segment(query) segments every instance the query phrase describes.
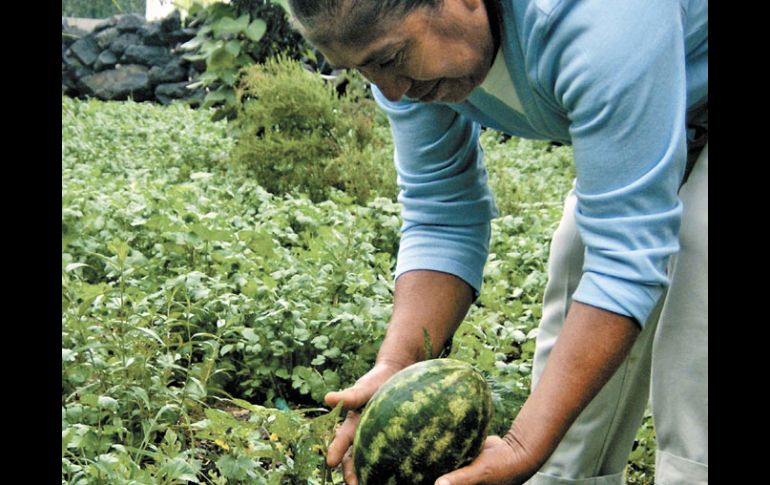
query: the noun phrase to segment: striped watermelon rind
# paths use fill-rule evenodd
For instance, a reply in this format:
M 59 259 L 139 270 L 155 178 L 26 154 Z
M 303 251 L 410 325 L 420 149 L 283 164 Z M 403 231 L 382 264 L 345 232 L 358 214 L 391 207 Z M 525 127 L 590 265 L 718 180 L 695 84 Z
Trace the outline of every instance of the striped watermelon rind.
M 360 485 L 379 485 L 433 484 L 439 476 L 468 464 L 480 453 L 489 430 L 493 408 L 491 392 L 484 376 L 470 364 L 453 359 L 444 358 L 424 361 L 410 366 L 395 374 L 379 388 L 367 404 L 356 430 L 353 458 Z

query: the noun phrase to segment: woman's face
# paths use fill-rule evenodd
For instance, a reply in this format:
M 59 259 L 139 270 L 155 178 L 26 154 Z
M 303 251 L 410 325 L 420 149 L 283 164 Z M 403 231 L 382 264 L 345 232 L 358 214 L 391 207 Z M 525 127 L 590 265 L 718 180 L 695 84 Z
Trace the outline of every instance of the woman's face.
M 420 8 L 397 20 L 390 20 L 382 35 L 363 46 L 333 41 L 316 46 L 335 67 L 358 69 L 364 76 L 376 85 L 389 100 L 396 101 L 405 96 L 424 102 L 438 101 L 447 102 L 459 102 L 465 99 L 473 89 L 482 83 L 488 72 L 494 58 L 493 41 L 483 0 L 444 0 L 442 6 L 436 9 Z

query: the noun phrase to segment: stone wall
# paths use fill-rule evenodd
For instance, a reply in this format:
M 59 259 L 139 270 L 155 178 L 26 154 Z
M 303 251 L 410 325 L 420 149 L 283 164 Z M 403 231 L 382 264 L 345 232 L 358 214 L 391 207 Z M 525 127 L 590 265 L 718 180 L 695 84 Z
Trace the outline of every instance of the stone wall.
M 198 29 L 183 27 L 178 11 L 164 19 L 153 22 L 146 22 L 143 16 L 134 14 L 114 16 L 90 25 L 62 18 L 62 94 L 80 98 L 95 97 L 104 100 L 115 100 L 156 101 L 166 105 L 175 99 L 186 99 L 198 105 L 205 95 L 201 89 L 192 90 L 186 87 L 196 80 L 205 69 L 205 62 L 190 63 L 182 58 L 181 44 L 195 37 Z

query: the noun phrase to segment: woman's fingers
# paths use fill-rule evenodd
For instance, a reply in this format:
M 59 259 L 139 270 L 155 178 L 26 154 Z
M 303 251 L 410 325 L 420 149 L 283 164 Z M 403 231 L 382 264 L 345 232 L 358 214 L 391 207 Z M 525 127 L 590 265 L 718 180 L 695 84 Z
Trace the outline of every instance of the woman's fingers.
M 343 478 L 347 485 L 358 485 L 357 477 L 355 471 L 352 452 L 353 448 L 349 447 L 344 456 L 342 460 L 343 470 Z
M 327 464 L 334 468 L 342 462 L 345 454 L 351 447 L 357 426 L 360 419 L 360 413 L 351 410 L 342 424 L 336 431 L 336 436 L 328 448 L 327 457 Z

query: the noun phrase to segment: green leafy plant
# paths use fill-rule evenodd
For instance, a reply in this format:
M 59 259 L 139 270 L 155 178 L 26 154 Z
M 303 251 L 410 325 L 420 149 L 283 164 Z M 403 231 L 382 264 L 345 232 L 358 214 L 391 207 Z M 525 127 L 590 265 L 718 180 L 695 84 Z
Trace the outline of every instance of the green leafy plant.
M 260 186 L 248 165 L 229 163 L 237 141 L 225 121 L 211 122 L 209 110 L 194 110 L 182 104 L 160 106 L 147 103 L 84 101 L 62 97 L 62 482 L 71 484 L 130 483 L 307 483 L 311 485 L 342 483 L 340 470 L 327 470 L 322 459 L 339 414 L 322 406 L 323 393 L 348 386 L 371 368 L 392 310 L 393 273 L 401 223 L 398 204 L 386 196 L 360 203 L 346 191 L 330 190 L 328 198 L 317 202 L 300 193 L 273 195 Z M 561 213 L 560 204 L 572 178 L 568 149 L 504 139 L 488 131 L 481 136 L 493 185 L 496 173 L 524 174 L 511 194 L 495 188 L 498 204 L 512 209 L 493 222 L 483 291 L 454 336 L 449 356 L 477 365 L 492 385 L 495 414 L 491 432 L 503 434 L 528 394 L 532 357 L 546 275 L 548 245 Z M 650 418 L 644 418 L 626 475 L 629 482 L 650 485 L 656 442 Z M 551 182 L 540 179 L 539 163 Z
M 268 0 L 251 1 L 234 0 L 228 3 L 216 3 L 205 5 L 196 2 L 189 7 L 190 25 L 199 27 L 196 37 L 182 45 L 182 49 L 189 52 L 183 58 L 194 63 L 205 63 L 205 71 L 195 85 L 201 85 L 208 90 L 203 103 L 203 108 L 216 107 L 212 120 L 233 119 L 238 114 L 235 105 L 235 89 L 241 68 L 263 61 L 279 52 L 295 57 L 307 49 L 301 36 L 291 28 L 285 8 L 279 2 Z
M 62 0 L 62 16 L 71 17 L 100 18 L 105 18 L 115 14 L 134 13 L 138 13 L 144 15 L 146 6 L 146 0 Z
M 637 433 L 625 472 L 625 476 L 626 480 L 629 485 L 654 485 L 656 454 L 657 447 L 655 430 L 651 412 L 648 406 L 645 412 L 641 426 Z
M 271 192 L 280 194 L 298 191 L 306 194 L 314 201 L 326 200 L 332 190 L 337 189 L 348 193 L 360 204 L 379 196 L 395 199 L 396 191 L 390 134 L 386 120 L 371 100 L 354 94 L 339 96 L 333 86 L 327 83 L 318 75 L 303 68 L 299 62 L 280 55 L 263 63 L 245 69 L 237 90 L 238 117 L 233 123 L 237 139 L 233 154 L 234 161 L 250 168 L 261 185 Z

